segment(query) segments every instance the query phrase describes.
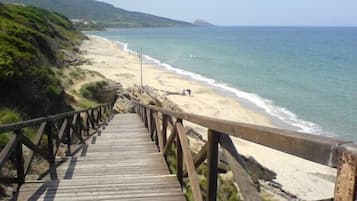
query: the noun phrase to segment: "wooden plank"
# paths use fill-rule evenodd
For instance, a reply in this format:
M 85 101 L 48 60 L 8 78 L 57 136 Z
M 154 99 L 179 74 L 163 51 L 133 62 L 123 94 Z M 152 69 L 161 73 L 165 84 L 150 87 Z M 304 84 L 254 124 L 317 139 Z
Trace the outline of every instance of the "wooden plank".
M 162 115 L 162 132 L 163 146 L 162 148 L 163 150 L 166 145 L 167 141 L 167 132 L 168 120 L 168 116 L 163 114 Z
M 44 159 L 49 160 L 47 153 L 46 153 L 35 145 L 34 143 L 21 133 L 18 133 L 19 137 L 21 137 L 21 139 L 22 143 L 26 146 L 31 150 L 43 157 Z
M 43 200 L 48 201 L 46 200 L 66 201 L 70 200 L 77 201 L 85 201 L 92 200 L 90 201 L 103 200 L 129 200 L 129 201 L 133 198 L 143 198 L 143 201 L 150 197 L 150 200 L 164 201 L 166 200 L 161 200 L 160 197 L 175 196 L 179 196 L 183 194 L 180 192 L 165 192 L 159 193 L 155 192 L 151 193 L 149 192 L 142 194 L 138 191 L 133 191 L 129 193 L 121 194 L 118 192 L 112 192 L 104 194 L 95 192 L 82 195 L 76 195 L 76 193 L 69 194 L 62 196 L 54 197 L 53 195 L 45 193 L 41 197 L 34 199 L 28 199 L 31 200 Z
M 260 201 L 261 199 L 259 195 L 254 186 L 253 186 L 249 176 L 245 171 L 244 169 L 227 150 L 223 149 L 223 153 L 228 162 L 230 167 L 233 172 L 234 177 L 239 187 L 239 191 L 244 200 L 249 201 Z
M 171 133 L 163 150 L 163 155 L 166 156 L 168 152 L 169 151 L 172 144 L 176 137 L 176 132 L 175 127 L 172 127 Z
M 58 135 L 57 140 L 58 138 L 57 144 L 57 148 L 58 148 L 63 139 L 64 135 L 67 125 L 67 119 L 66 117 L 63 121 L 63 122 L 58 132 L 57 137 Z
M 4 166 L 11 155 L 15 149 L 17 142 L 18 142 L 16 136 L 14 135 L 12 136 L 10 136 L 10 138 L 8 142 L 5 146 L 1 151 L 0 156 L 0 169 Z
M 223 154 L 225 158 L 228 162 L 231 169 L 233 173 L 235 180 L 239 187 L 239 190 L 243 198 L 243 200 L 248 201 L 260 201 L 261 199 L 254 185 L 251 180 L 249 175 L 247 174 L 245 170 L 239 162 L 240 161 L 241 161 L 240 157 L 234 145 L 229 136 L 224 134 L 220 134 L 219 139 L 221 145 L 223 149 Z
M 56 174 L 57 178 L 63 179 L 46 182 L 36 182 L 32 184 L 25 184 L 21 189 L 20 198 L 24 200 L 45 200 L 43 199 L 64 200 L 132 200 L 152 201 L 156 200 L 175 201 L 184 201 L 185 199 L 175 176 L 170 175 L 166 164 L 161 154 L 155 149 L 155 145 L 150 139 L 148 131 L 144 132 L 131 129 L 138 124 L 143 126 L 143 122 L 137 121 L 139 117 L 131 115 L 117 115 L 113 120 L 96 140 L 95 144 L 89 144 L 85 156 L 81 156 L 65 159 L 57 169 Z M 124 126 L 128 124 L 133 126 Z
M 123 183 L 119 184 L 115 183 L 107 184 L 88 184 L 84 182 L 80 183 L 78 183 L 75 185 L 70 185 L 64 184 L 60 182 L 59 184 L 50 185 L 46 184 L 42 184 L 40 187 L 45 188 L 46 188 L 46 190 L 58 189 L 56 193 L 62 193 L 74 191 L 78 192 L 87 192 L 89 188 L 98 191 L 117 191 L 132 190 L 139 189 L 148 191 L 148 190 L 152 189 L 153 185 L 156 188 L 160 188 L 160 190 L 166 189 L 164 190 L 166 190 L 170 189 L 174 191 L 178 191 L 179 187 L 176 182 L 160 182 L 162 183 L 156 182 L 147 183 L 145 182 L 140 182 L 125 184 Z M 37 190 L 39 188 L 38 184 L 37 186 L 32 185 L 32 187 L 23 188 L 21 191 L 24 192 L 30 192 L 34 190 Z
M 0 133 L 9 132 L 10 132 L 27 127 L 31 127 L 39 125 L 44 122 L 47 122 L 59 120 L 69 116 L 71 116 L 77 113 L 84 113 L 89 110 L 82 110 L 67 112 L 54 115 L 51 115 L 46 117 L 42 117 L 30 120 L 14 123 L 3 125 L 0 126 Z M 96 107 L 93 109 L 100 107 L 100 106 Z M 109 106 L 107 103 L 106 106 Z
M 177 178 L 182 187 L 183 185 L 183 152 L 181 143 L 180 138 L 178 134 L 178 131 L 177 124 L 182 123 L 182 120 L 178 119 L 176 125 L 175 124 L 176 142 L 176 172 Z
M 147 118 L 147 124 L 148 130 L 152 140 L 153 140 L 153 136 L 151 135 L 152 131 L 153 127 L 152 129 L 152 125 L 151 120 L 152 122 L 151 117 L 151 113 L 149 109 L 145 109 Z
M 160 124 L 161 125 L 159 121 L 158 114 L 159 113 L 155 113 L 154 115 L 155 121 L 155 123 L 157 135 L 159 147 L 159 150 L 161 153 L 164 147 L 162 132 L 162 128 L 160 128 Z
M 23 150 L 22 145 L 22 139 L 20 135 L 24 131 L 18 130 L 14 132 L 16 133 L 16 138 L 18 138 L 18 143 L 16 143 L 15 151 L 16 155 L 16 164 L 17 176 L 18 182 L 20 185 L 24 183 L 25 179 L 24 164 Z
M 57 179 L 55 163 L 55 155 L 53 141 L 53 130 L 54 126 L 55 126 L 53 122 L 50 122 L 48 127 L 46 127 L 47 138 L 48 142 L 47 141 L 48 146 L 48 150 L 49 166 L 49 170 L 51 179 Z
M 340 155 L 339 160 L 337 171 L 337 176 L 336 180 L 334 200 L 337 201 L 353 201 L 357 199 L 357 191 L 356 193 L 357 187 L 357 146 L 352 144 L 347 144 L 342 146 L 339 150 Z
M 315 162 L 332 167 L 336 167 L 337 163 L 336 150 L 339 145 L 347 143 L 351 143 L 352 142 L 324 136 L 285 130 L 236 122 L 223 120 L 187 113 L 175 112 L 149 105 L 145 105 L 146 108 L 151 109 L 176 118 L 185 120 L 216 131 L 240 138 L 269 147 L 277 150 L 303 158 Z M 135 104 L 144 105 L 134 101 Z
M 206 142 L 202 147 L 198 153 L 194 155 L 193 159 L 195 168 L 197 169 L 206 159 L 207 157 L 207 151 L 208 143 Z M 184 170 L 184 176 L 187 176 L 187 170 Z
M 179 140 L 182 147 L 183 157 L 184 160 L 187 168 L 189 178 L 191 189 L 193 193 L 193 197 L 195 201 L 202 201 L 202 196 L 196 171 L 194 166 L 190 148 L 186 137 L 186 131 L 181 122 L 176 123 L 177 133 L 178 137 L 179 135 Z
M 207 199 L 210 201 L 216 201 L 217 197 L 217 187 L 218 167 L 218 151 L 219 133 L 209 129 L 208 131 L 207 154 L 208 179 L 207 177 L 208 184 L 208 188 Z

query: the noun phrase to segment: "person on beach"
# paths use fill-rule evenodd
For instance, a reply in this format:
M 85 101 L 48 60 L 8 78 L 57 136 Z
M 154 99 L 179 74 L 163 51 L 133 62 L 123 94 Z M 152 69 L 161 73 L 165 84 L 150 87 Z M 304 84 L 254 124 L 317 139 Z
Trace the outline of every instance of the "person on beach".
M 186 91 L 190 97 L 191 93 L 191 89 L 183 89 L 182 95 L 185 96 L 186 95 Z
M 189 97 L 191 94 L 191 89 L 186 89 L 186 92 L 187 90 Z

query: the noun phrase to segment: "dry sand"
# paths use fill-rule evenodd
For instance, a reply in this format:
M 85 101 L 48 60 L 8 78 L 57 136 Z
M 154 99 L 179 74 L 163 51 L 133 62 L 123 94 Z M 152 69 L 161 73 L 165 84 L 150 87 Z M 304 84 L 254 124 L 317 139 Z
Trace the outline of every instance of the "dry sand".
M 247 123 L 256 124 L 274 127 L 270 117 L 259 113 L 249 108 L 244 107 L 236 98 L 227 96 L 202 82 L 196 81 L 166 70 L 162 68 L 149 63 L 144 63 L 143 68 L 143 84 L 158 89 L 160 94 L 165 95 L 170 100 L 179 105 L 184 111 L 217 118 Z M 277 177 L 276 182 L 280 183 L 284 190 L 295 195 L 304 200 L 312 200 L 333 197 L 334 186 L 333 179 L 336 174 L 335 170 L 327 167 L 253 143 L 238 139 L 234 139 L 240 153 L 253 157 L 259 162 L 266 167 L 277 173 Z M 95 36 L 89 36 L 89 40 L 85 41 L 82 45 L 83 57 L 89 60 L 91 64 L 85 64 L 80 66 L 81 68 L 99 72 L 106 77 L 114 81 L 121 82 L 125 88 L 136 84 L 140 84 L 140 61 L 137 55 L 130 54 L 119 48 L 117 43 Z M 184 96 L 180 95 L 185 88 L 189 88 L 193 91 L 191 96 Z M 205 130 L 194 125 L 190 125 L 199 131 L 205 134 Z

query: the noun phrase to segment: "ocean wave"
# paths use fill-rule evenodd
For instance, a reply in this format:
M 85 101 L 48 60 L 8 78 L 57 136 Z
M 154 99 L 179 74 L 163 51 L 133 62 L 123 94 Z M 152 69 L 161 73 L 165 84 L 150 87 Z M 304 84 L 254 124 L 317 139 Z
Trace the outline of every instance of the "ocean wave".
M 320 134 L 322 133 L 322 128 L 315 123 L 301 119 L 296 114 L 281 106 L 277 106 L 273 101 L 262 97 L 256 94 L 243 91 L 233 87 L 228 84 L 220 82 L 193 72 L 191 72 L 177 68 L 169 64 L 163 62 L 148 55 L 143 55 L 143 59 L 150 63 L 154 64 L 165 69 L 190 78 L 196 80 L 203 82 L 209 85 L 230 93 L 234 94 L 237 98 L 245 100 L 266 112 L 269 115 L 276 118 L 285 123 L 294 127 L 297 131 L 309 133 Z M 132 50 L 128 49 L 128 44 L 120 41 L 117 41 L 123 50 L 132 54 L 139 54 Z
M 120 41 L 116 41 L 119 46 L 126 52 L 130 53 L 131 54 L 138 55 L 138 52 L 131 50 L 128 48 L 128 44 Z

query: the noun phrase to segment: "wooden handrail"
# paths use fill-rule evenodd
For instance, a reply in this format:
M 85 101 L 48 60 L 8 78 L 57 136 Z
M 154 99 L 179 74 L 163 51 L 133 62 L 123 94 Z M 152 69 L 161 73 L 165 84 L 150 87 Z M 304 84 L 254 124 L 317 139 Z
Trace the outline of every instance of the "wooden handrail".
M 1 170 L 14 152 L 16 156 L 16 162 L 17 178 L 12 178 L 8 177 L 0 178 L 0 183 L 11 182 L 17 182 L 19 187 L 23 184 L 32 162 L 34 153 L 38 154 L 49 162 L 49 167 L 51 179 L 56 179 L 56 174 L 55 157 L 60 147 L 61 143 L 67 143 L 67 154 L 71 154 L 72 137 L 77 137 L 81 143 L 84 143 L 83 134 L 89 134 L 91 129 L 95 131 L 101 126 L 107 123 L 112 118 L 112 104 L 106 104 L 85 110 L 68 112 L 21 122 L 4 125 L 0 125 L 0 135 L 4 133 L 13 133 L 10 138 L 10 139 L 0 153 L 0 170 Z M 27 137 L 24 129 L 38 127 L 37 133 L 34 139 L 32 140 Z M 47 150 L 40 149 L 40 145 L 44 135 L 47 135 Z M 25 158 L 22 149 L 23 145 L 27 146 L 30 150 L 29 154 Z M 83 122 L 86 120 L 92 122 L 84 126 Z M 58 128 L 56 123 L 60 123 L 61 126 Z M 84 117 L 83 114 L 87 114 Z
M 311 134 L 236 122 L 217 119 L 184 112 L 176 112 L 157 107 L 150 105 L 145 105 L 136 101 L 133 101 L 136 111 L 142 119 L 147 127 L 153 139 L 158 138 L 160 142 L 159 150 L 166 158 L 169 148 L 173 144 L 176 136 L 177 168 L 177 177 L 181 184 L 183 184 L 183 177 L 188 174 L 195 201 L 199 201 L 203 198 L 198 195 L 199 189 L 196 182 L 194 169 L 197 168 L 207 157 L 208 173 L 208 190 L 207 201 L 216 201 L 217 185 L 218 145 L 222 146 L 222 151 L 228 162 L 231 168 L 244 200 L 250 200 L 255 201 L 261 199 L 244 167 L 242 160 L 229 136 L 238 137 L 256 143 L 324 165 L 335 168 L 337 167 L 337 176 L 334 199 L 340 201 L 344 200 L 353 201 L 357 198 L 357 145 L 352 142 L 329 137 L 320 136 Z M 208 142 L 193 159 L 189 152 L 182 120 L 190 122 L 204 127 L 208 129 Z M 162 115 L 162 125 L 172 125 L 172 129 L 169 137 L 166 141 L 166 129 L 160 127 L 158 119 Z M 183 158 L 187 169 L 183 171 Z M 165 136 L 156 136 L 161 134 L 165 132 Z M 173 119 L 176 119 L 176 124 L 173 123 Z
M 76 114 L 84 113 L 85 112 L 99 109 L 101 107 L 107 107 L 112 106 L 109 104 L 104 104 L 106 105 L 102 105 L 92 108 L 75 111 L 72 111 L 44 117 L 40 117 L 38 118 L 25 121 L 18 122 L 4 125 L 0 125 L 0 133 L 8 132 L 27 127 L 35 126 L 42 123 L 43 122 L 47 122 L 54 121 Z
M 185 162 L 188 173 L 190 183 L 193 194 L 193 197 L 195 201 L 202 201 L 201 191 L 200 188 L 198 180 L 195 166 L 194 166 L 190 148 L 186 137 L 186 131 L 182 124 L 182 122 L 177 122 L 176 126 L 177 130 L 177 135 L 179 139 L 181 147 L 182 147 L 182 155 Z
M 331 167 L 336 167 L 338 161 L 336 156 L 337 152 L 337 149 L 340 145 L 354 143 L 351 141 L 347 141 L 334 138 L 311 134 L 281 129 L 273 128 L 224 120 L 188 113 L 180 112 L 176 112 L 160 108 L 150 105 L 145 105 L 135 101 L 134 104 L 139 105 L 148 109 L 179 119 L 185 120 L 190 122 L 215 131 L 250 141 L 259 144 L 290 154 Z

